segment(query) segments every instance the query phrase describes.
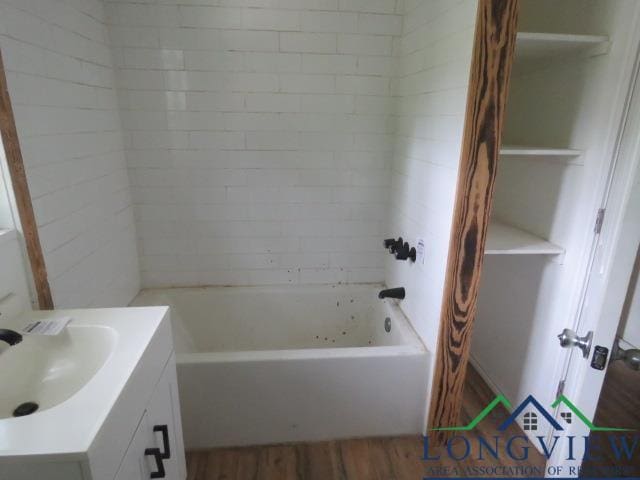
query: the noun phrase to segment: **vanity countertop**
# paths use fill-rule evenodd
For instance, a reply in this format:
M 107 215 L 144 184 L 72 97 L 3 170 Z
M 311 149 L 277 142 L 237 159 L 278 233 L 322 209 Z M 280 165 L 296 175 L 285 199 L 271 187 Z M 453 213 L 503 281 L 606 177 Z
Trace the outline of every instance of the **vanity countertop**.
M 32 391 L 28 381 L 33 381 L 33 396 L 37 397 L 45 382 L 57 382 L 56 377 L 65 375 L 64 369 L 83 372 L 82 384 L 68 399 L 59 401 L 69 394 L 56 385 L 48 387 L 46 401 L 57 395 L 57 404 L 27 416 L 0 418 L 0 463 L 18 461 L 28 456 L 37 456 L 41 462 L 49 459 L 80 460 L 86 455 L 108 416 L 117 404 L 125 387 L 132 387 L 134 371 L 151 345 L 155 344 L 152 361 L 165 361 L 158 353 L 171 348 L 171 334 L 167 307 L 141 307 L 135 308 L 83 309 L 46 311 L 30 311 L 5 322 L 0 322 L 0 327 L 19 331 L 31 322 L 71 316 L 71 322 L 61 334 L 49 337 L 26 335 L 21 343 L 11 347 L 0 346 L 0 373 L 4 382 L 22 382 L 20 388 L 14 387 L 16 391 Z M 54 367 L 46 364 L 47 355 L 38 355 L 50 348 L 57 348 L 66 352 L 82 352 L 89 364 L 95 355 L 103 355 L 92 371 L 78 365 L 77 358 L 58 355 Z M 42 365 L 15 368 L 17 357 L 23 363 L 27 361 L 39 361 Z M 89 347 L 77 343 L 98 334 L 100 341 L 89 340 Z M 39 371 L 37 381 L 27 378 L 30 371 Z M 11 385 L 2 384 L 1 389 L 10 389 Z M 134 393 L 138 388 L 127 388 Z M 2 372 L 3 367 L 11 370 Z M 24 398 L 25 401 L 38 399 Z

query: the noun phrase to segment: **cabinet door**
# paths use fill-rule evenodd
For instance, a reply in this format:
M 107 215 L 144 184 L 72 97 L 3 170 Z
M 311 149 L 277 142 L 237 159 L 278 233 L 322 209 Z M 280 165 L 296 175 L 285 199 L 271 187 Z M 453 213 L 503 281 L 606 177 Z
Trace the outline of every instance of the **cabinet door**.
M 184 480 L 186 476 L 186 469 L 180 410 L 177 387 L 176 370 L 174 357 L 172 355 L 162 376 L 156 387 L 154 394 L 147 408 L 149 427 L 155 439 L 154 447 L 160 449 L 164 457 L 163 461 L 167 480 Z
M 147 414 L 145 413 L 142 418 L 127 451 L 117 474 L 114 480 L 146 480 L 151 478 L 151 473 L 156 471 L 155 457 L 145 455 L 145 450 L 154 444 L 154 439 L 149 426 Z
M 115 480 L 146 480 L 151 479 L 182 480 L 186 479 L 186 469 L 176 374 L 174 356 L 168 363 L 156 387 L 123 460 Z

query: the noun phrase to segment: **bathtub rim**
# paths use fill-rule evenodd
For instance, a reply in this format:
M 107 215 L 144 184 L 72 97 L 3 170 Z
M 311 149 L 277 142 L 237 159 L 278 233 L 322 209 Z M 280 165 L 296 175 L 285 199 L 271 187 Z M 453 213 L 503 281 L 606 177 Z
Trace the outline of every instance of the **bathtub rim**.
M 336 359 L 378 357 L 393 357 L 426 355 L 428 351 L 423 347 L 411 345 L 379 346 L 355 347 L 329 348 L 288 349 L 278 350 L 256 350 L 225 352 L 205 352 L 176 354 L 176 361 L 178 365 L 188 365 L 214 363 L 225 363 L 267 361 L 277 361 L 336 358 Z

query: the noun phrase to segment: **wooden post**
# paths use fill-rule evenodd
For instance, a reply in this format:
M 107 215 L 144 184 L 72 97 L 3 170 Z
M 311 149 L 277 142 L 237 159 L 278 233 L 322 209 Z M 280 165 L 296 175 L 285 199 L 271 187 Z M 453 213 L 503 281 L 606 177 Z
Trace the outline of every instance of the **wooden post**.
M 24 167 L 15 121 L 11 104 L 1 52 L 0 53 L 0 130 L 10 176 L 21 224 L 38 299 L 39 307 L 43 309 L 53 309 L 54 305 L 51 293 L 43 254 L 41 246 Z
M 479 0 L 460 165 L 438 340 L 428 428 L 444 427 L 457 425 L 462 404 L 462 395 L 472 336 L 472 329 L 476 311 L 478 290 L 482 271 L 486 235 L 490 216 L 512 64 L 514 55 L 517 29 L 518 0 Z M 447 432 L 437 432 L 432 436 L 435 443 L 443 443 L 448 437 Z

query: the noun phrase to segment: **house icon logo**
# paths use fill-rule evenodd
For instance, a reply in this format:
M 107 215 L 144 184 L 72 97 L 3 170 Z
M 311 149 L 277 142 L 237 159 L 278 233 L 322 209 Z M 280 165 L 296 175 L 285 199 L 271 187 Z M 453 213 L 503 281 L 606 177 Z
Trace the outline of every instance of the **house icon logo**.
M 500 405 L 512 411 L 511 415 L 498 426 L 498 431 L 504 432 L 522 415 L 522 422 L 523 430 L 534 432 L 538 430 L 542 420 L 546 421 L 555 431 L 561 431 L 565 429 L 554 417 L 533 395 L 529 395 L 513 411 L 512 405 L 504 395 L 498 395 L 468 424 L 464 426 L 444 427 L 433 428 L 432 431 L 471 431 Z M 560 412 L 560 418 L 569 426 L 576 418 L 585 424 L 590 431 L 601 432 L 620 432 L 631 431 L 633 429 L 604 427 L 595 426 L 572 402 L 564 396 L 560 396 L 549 406 L 552 412 L 561 405 L 565 409 Z
M 538 427 L 538 416 L 540 415 L 557 431 L 565 430 L 563 428 L 545 408 L 530 394 L 497 429 L 500 431 L 505 431 L 511 424 L 515 422 L 520 415 L 527 410 L 524 414 L 523 424 L 524 430 L 536 431 Z

